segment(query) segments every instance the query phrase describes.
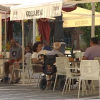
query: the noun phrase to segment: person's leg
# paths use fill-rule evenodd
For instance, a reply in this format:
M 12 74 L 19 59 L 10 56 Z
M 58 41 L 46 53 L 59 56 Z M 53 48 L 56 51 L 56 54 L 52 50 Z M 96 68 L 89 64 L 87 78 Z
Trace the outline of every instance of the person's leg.
M 20 71 L 15 70 L 17 71 L 14 71 L 15 75 L 15 80 L 19 79 L 19 74 L 18 76 L 19 72 Z M 20 66 L 19 63 L 16 63 L 14 66 L 14 68 L 18 68 L 19 70 Z
M 19 79 L 19 71 L 15 71 L 15 80 Z
M 10 80 L 14 81 L 15 80 L 14 75 L 14 71 L 12 74 L 13 69 L 13 65 L 10 65 L 9 68 L 10 74 L 12 79 Z
M 12 75 L 12 81 L 16 81 L 14 80 L 18 79 L 18 71 L 14 71 L 12 74 L 13 68 L 13 65 L 10 65 L 9 69 L 10 71 L 11 76 Z M 19 63 L 14 63 L 14 68 L 20 68 Z M 15 72 L 15 76 L 14 78 L 14 74 Z

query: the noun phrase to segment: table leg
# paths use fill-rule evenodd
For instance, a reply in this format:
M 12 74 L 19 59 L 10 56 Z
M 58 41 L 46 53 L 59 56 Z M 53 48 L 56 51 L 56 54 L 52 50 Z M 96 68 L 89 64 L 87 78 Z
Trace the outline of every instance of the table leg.
M 3 61 L 3 84 L 4 82 L 4 75 L 5 77 L 4 73 L 5 75 L 4 70 L 5 70 L 4 63 L 4 58 Z

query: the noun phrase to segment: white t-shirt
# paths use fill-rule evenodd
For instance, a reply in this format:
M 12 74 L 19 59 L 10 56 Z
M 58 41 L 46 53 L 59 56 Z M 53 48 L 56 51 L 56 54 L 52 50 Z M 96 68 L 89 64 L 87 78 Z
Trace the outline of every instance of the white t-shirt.
M 27 52 L 25 55 L 25 59 L 26 57 L 25 62 L 28 63 L 28 57 L 32 55 L 30 52 Z
M 33 58 L 39 59 L 38 58 L 38 53 L 37 52 L 33 52 L 32 57 Z

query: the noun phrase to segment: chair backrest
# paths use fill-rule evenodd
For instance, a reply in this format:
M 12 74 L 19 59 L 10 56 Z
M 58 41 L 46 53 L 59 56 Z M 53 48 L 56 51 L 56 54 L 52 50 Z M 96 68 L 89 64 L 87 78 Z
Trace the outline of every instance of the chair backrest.
M 80 67 L 80 74 L 82 78 L 89 80 L 98 80 L 99 78 L 99 64 L 98 60 L 81 60 Z
M 81 52 L 76 52 L 75 54 L 75 58 L 79 58 L 80 61 L 81 59 Z
M 64 63 L 64 67 L 67 68 L 66 72 L 67 76 L 71 76 L 71 71 L 70 66 L 71 68 L 70 64 L 69 59 L 68 57 L 64 57 L 63 61 Z
M 64 64 L 64 58 L 66 57 L 56 57 L 56 64 L 57 72 L 58 74 L 62 74 L 65 75 L 66 73 L 65 67 Z
M 58 57 L 58 55 L 44 55 L 44 65 L 43 69 L 45 74 L 50 75 L 54 74 L 55 72 L 55 67 L 54 63 L 56 62 L 56 57 Z M 50 71 L 48 70 L 51 69 Z M 49 66 L 50 66 L 50 67 L 49 68 Z
M 59 55 L 44 55 L 44 63 L 45 67 L 47 64 L 52 65 L 55 63 L 56 59 L 56 57 Z
M 79 60 L 82 60 L 83 57 L 85 52 L 79 52 L 75 53 L 75 58 L 79 58 Z
M 83 57 L 85 52 L 81 52 L 81 56 L 80 59 L 81 61 Z
M 26 69 L 30 69 L 31 67 L 32 62 L 31 59 L 32 58 L 31 55 L 28 57 L 28 62 L 26 66 Z
M 94 60 L 98 60 L 100 66 L 100 57 L 95 57 Z

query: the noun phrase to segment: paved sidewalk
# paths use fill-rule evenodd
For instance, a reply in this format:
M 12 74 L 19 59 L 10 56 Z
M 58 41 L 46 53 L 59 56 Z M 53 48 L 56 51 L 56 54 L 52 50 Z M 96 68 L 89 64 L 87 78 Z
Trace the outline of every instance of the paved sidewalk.
M 62 96 L 61 93 L 61 91 L 56 89 L 54 92 L 52 90 L 48 89 L 43 91 L 36 87 L 38 86 L 34 85 L 31 85 L 30 89 L 28 89 L 27 85 L 17 84 L 18 85 L 6 84 L 0 84 L 0 100 L 46 100 L 50 99 L 48 100 L 54 99 L 56 100 L 61 99 L 59 100 L 66 99 L 74 99 L 76 100 L 77 98 L 77 90 L 72 90 L 65 95 Z M 97 94 L 93 96 L 93 94 L 91 98 L 91 96 L 85 97 L 79 97 L 82 99 L 87 99 L 92 98 L 97 99 L 98 97 L 98 96 Z

